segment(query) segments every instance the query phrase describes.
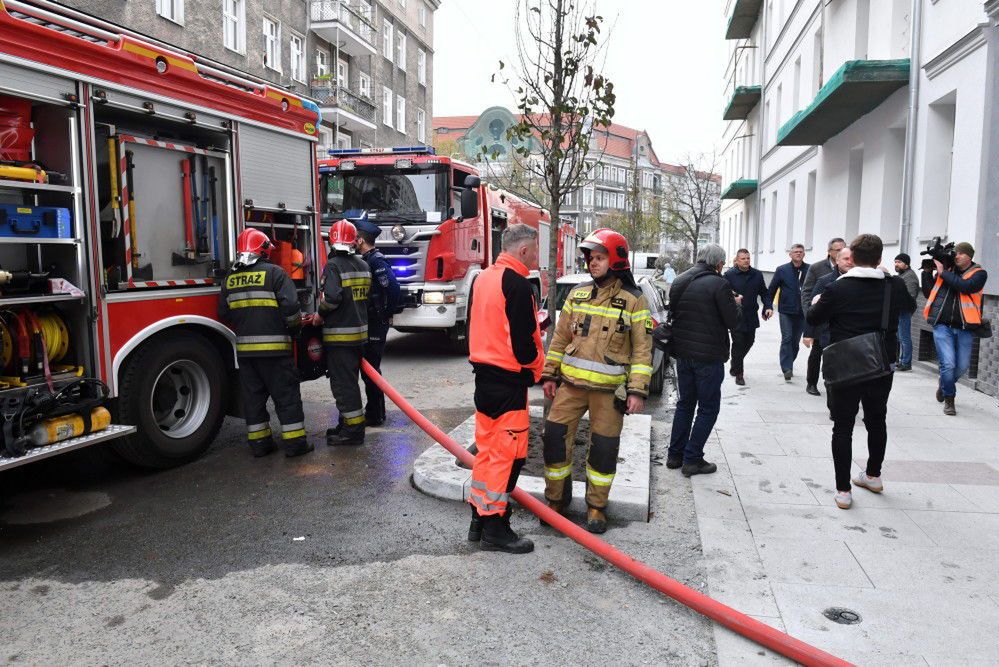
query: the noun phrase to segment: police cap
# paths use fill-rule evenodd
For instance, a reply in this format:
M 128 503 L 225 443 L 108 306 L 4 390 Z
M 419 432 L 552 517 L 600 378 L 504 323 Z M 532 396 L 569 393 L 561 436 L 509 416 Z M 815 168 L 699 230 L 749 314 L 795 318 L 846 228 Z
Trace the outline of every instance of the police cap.
M 375 224 L 364 218 L 355 221 L 355 225 L 359 234 L 363 235 L 369 243 L 373 243 L 376 238 L 380 235 L 381 229 Z

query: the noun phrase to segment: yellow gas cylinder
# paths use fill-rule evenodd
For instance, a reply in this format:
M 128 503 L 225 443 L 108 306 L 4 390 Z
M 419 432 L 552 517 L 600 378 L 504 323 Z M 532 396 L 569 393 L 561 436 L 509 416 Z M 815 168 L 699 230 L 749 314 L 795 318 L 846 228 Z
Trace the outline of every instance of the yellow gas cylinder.
M 77 436 L 84 435 L 84 419 L 78 414 L 73 414 L 42 421 L 34 426 L 28 433 L 28 439 L 37 447 L 48 445 Z M 91 412 L 91 432 L 101 431 L 109 426 L 111 418 L 109 411 L 103 407 L 96 407 Z

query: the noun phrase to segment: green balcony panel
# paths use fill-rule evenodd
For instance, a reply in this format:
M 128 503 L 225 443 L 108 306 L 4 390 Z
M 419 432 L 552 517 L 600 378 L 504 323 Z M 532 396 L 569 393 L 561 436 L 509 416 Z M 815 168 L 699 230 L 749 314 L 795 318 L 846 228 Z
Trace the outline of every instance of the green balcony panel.
M 736 87 L 723 116 L 723 120 L 745 120 L 761 98 L 762 90 L 761 86 L 740 86 Z
M 894 60 L 858 60 L 846 62 L 821 89 L 814 100 L 808 107 L 794 115 L 778 132 L 777 145 L 786 146 L 814 146 L 823 144 L 884 102 L 889 96 L 909 83 L 910 59 Z
M 740 179 L 732 182 L 721 195 L 720 199 L 744 199 L 758 190 L 758 181 L 754 179 Z
M 760 15 L 762 4 L 762 0 L 736 0 L 732 16 L 730 17 L 726 33 L 726 39 L 730 40 L 735 39 L 744 39 L 750 37 L 752 30 L 756 23 Z

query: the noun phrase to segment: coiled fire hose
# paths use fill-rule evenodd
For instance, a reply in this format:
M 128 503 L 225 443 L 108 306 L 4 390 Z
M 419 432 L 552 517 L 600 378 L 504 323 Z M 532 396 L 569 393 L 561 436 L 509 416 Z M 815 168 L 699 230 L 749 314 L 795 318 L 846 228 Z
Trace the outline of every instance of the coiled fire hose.
M 543 520 L 552 527 L 640 581 L 722 625 L 757 643 L 801 664 L 809 666 L 843 666 L 851 664 L 761 622 L 688 587 L 622 552 L 551 509 L 519 487 L 512 492 L 513 499 Z M 446 449 L 470 468 L 475 458 L 438 427 L 428 420 L 397 392 L 365 359 L 360 363 L 363 371 L 411 420 Z

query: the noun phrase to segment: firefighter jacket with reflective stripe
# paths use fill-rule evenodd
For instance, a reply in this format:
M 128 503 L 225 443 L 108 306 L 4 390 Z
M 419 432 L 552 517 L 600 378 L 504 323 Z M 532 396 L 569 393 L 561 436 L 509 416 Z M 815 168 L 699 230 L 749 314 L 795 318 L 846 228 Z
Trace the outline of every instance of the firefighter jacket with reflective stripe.
M 318 309 L 323 318 L 323 345 L 329 347 L 362 346 L 368 339 L 368 300 L 371 283 L 371 272 L 366 262 L 356 255 L 334 252 L 328 259 L 323 272 L 320 285 L 322 294 Z
M 958 278 L 955 272 L 946 272 L 938 275 L 924 307 L 923 314 L 930 325 L 936 325 L 940 320 L 948 290 L 954 293 L 958 300 L 960 318 L 965 328 L 974 328 L 982 323 L 983 288 L 987 275 L 981 266 L 973 264 Z M 938 304 L 934 307 L 941 289 L 946 284 L 945 291 Z M 967 293 L 961 290 L 961 286 L 973 290 Z M 977 274 L 981 274 L 975 281 L 971 280 Z M 951 274 L 944 279 L 946 273 Z
M 510 254 L 501 253 L 494 264 L 481 273 L 474 283 L 470 309 L 471 314 L 469 336 L 469 359 L 478 373 L 488 373 L 498 380 L 531 387 L 540 377 L 544 359 L 543 348 L 537 317 L 537 306 L 531 284 L 526 278 L 528 271 L 526 266 Z
M 626 285 L 617 277 L 602 288 L 591 281 L 579 284 L 570 293 L 560 314 L 551 346 L 546 356 L 543 377 L 552 380 L 559 379 L 582 388 L 612 391 L 626 382 L 628 393 L 644 397 L 648 395 L 648 388 L 652 372 L 652 320 L 647 301 L 640 289 Z
M 282 268 L 265 260 L 261 259 L 250 265 L 233 269 L 223 281 L 219 304 L 219 318 L 230 325 L 236 335 L 237 356 L 279 356 L 292 354 L 292 334 L 301 324 L 301 312 L 294 283 Z

